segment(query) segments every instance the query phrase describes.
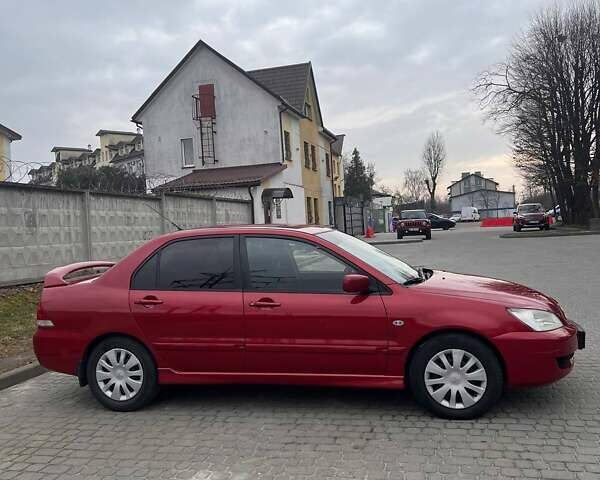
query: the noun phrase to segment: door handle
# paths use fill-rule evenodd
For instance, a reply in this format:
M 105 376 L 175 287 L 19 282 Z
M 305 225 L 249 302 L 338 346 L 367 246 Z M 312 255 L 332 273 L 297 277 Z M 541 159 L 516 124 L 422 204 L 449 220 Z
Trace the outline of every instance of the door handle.
M 144 306 L 159 305 L 163 303 L 164 302 L 160 299 L 154 296 L 147 296 L 143 298 L 135 301 L 134 300 L 134 304 L 142 305 Z
M 250 302 L 249 306 L 257 308 L 271 308 L 280 307 L 281 303 L 273 301 L 274 300 L 268 299 L 261 299 L 256 301 Z

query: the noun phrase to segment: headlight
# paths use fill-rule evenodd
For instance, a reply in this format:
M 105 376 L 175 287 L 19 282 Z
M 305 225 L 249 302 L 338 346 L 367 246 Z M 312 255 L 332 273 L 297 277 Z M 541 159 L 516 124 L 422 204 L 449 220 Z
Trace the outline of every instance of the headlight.
M 534 330 L 537 331 L 550 331 L 562 327 L 563 325 L 559 318 L 551 312 L 542 310 L 532 309 L 509 308 L 508 310 L 511 314 Z

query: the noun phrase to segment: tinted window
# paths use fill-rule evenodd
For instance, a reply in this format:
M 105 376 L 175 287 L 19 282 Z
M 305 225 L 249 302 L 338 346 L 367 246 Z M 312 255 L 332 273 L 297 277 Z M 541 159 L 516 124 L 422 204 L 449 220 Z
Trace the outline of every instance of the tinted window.
M 290 239 L 250 237 L 245 240 L 248 259 L 247 288 L 254 290 L 269 291 L 335 293 L 342 292 L 342 283 L 344 275 L 348 273 L 356 273 L 353 268 L 315 245 Z
M 137 290 L 150 290 L 155 289 L 157 277 L 158 254 L 155 254 L 143 264 L 135 274 L 132 283 L 132 289 Z
M 412 211 L 408 210 L 409 211 L 402 211 L 401 214 L 401 219 L 425 219 L 426 217 L 425 212 L 416 210 Z
M 170 244 L 161 250 L 159 258 L 158 290 L 176 290 L 235 289 L 234 262 L 234 239 L 230 237 L 214 238 L 183 240 Z

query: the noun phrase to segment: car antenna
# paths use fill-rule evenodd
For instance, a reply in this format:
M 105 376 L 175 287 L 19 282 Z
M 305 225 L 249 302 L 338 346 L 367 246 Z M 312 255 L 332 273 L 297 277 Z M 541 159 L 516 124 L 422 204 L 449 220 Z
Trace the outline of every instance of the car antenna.
M 143 204 L 152 210 L 156 213 L 162 218 L 169 222 L 172 225 L 179 231 L 185 230 L 184 229 L 170 219 L 164 215 L 159 211 L 150 205 L 146 203 Z

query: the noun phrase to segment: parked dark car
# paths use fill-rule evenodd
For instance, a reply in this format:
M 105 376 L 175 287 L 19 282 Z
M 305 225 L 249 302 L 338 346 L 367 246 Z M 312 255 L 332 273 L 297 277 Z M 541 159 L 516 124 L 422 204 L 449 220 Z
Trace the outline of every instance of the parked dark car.
M 456 226 L 455 222 L 449 219 L 445 218 L 433 213 L 426 213 L 427 217 L 431 224 L 431 228 L 434 229 L 438 228 L 440 229 L 447 230 Z
M 548 215 L 544 211 L 543 206 L 539 203 L 529 203 L 525 204 L 520 204 L 517 209 L 513 217 L 513 230 L 517 232 L 524 228 L 538 228 L 541 230 L 549 230 L 550 226 L 550 220 Z
M 400 213 L 400 222 L 399 222 L 396 230 L 398 239 L 402 239 L 404 235 L 424 235 L 426 240 L 431 240 L 431 223 L 427 217 L 425 210 L 405 210 Z

